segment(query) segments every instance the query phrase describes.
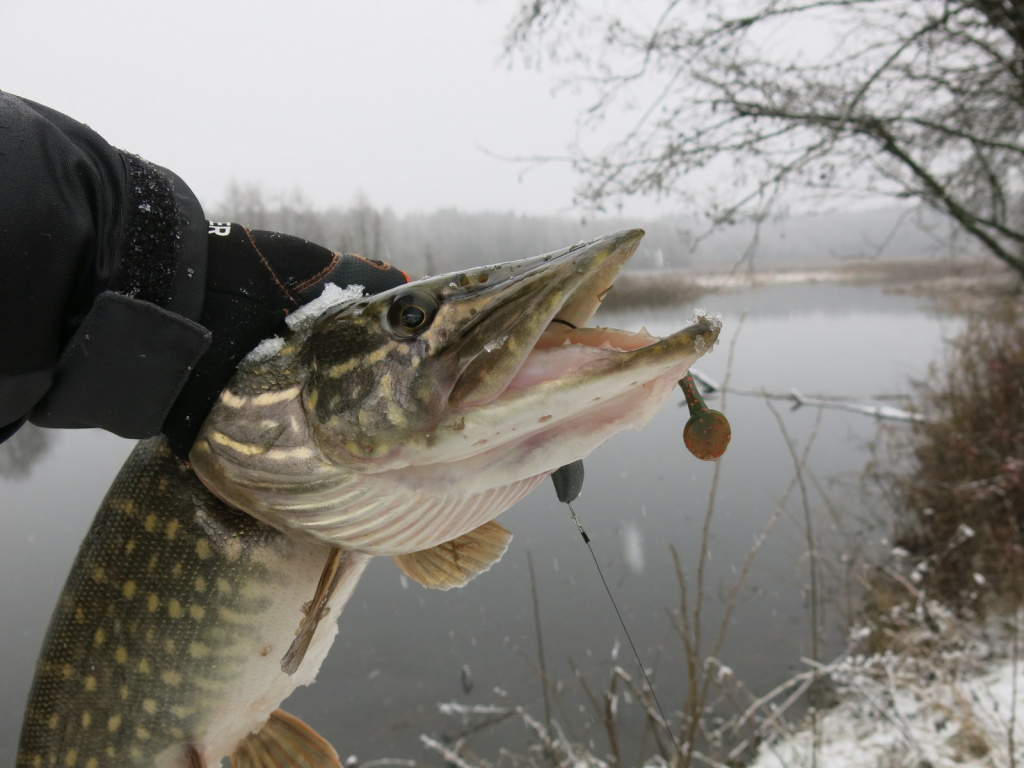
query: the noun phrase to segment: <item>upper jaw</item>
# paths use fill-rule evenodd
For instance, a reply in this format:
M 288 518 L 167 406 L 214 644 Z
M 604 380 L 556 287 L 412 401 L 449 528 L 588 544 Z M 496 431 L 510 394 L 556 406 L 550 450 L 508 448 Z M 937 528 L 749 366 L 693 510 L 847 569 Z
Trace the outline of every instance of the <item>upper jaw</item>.
M 621 268 L 634 253 L 644 232 L 633 228 L 551 253 L 488 269 L 498 278 L 487 277 L 488 288 L 464 295 L 448 298 L 442 311 L 452 317 L 451 324 L 459 328 L 452 343 L 460 373 L 449 396 L 449 407 L 461 410 L 489 402 L 503 392 L 553 321 L 566 328 L 584 326 L 593 316 Z

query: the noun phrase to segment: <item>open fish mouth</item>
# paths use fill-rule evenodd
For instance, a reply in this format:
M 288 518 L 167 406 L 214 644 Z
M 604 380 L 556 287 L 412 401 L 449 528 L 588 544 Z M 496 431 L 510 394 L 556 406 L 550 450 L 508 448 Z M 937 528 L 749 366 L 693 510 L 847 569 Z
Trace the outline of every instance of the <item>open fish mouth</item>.
M 587 326 L 623 266 L 635 252 L 644 231 L 628 230 L 541 257 L 516 262 L 517 271 L 471 301 L 478 303 L 474 320 L 463 327 L 455 346 L 459 346 L 460 374 L 448 398 L 449 420 L 457 420 L 463 441 L 453 441 L 449 451 L 440 451 L 436 458 L 464 459 L 487 445 L 494 446 L 522 440 L 528 434 L 532 448 L 544 443 L 544 450 L 536 457 L 548 464 L 546 472 L 561 466 L 553 463 L 555 453 L 570 461 L 584 456 L 614 432 L 645 424 L 693 362 L 717 342 L 721 322 L 711 317 L 695 317 L 692 325 L 662 339 L 648 333 Z M 570 434 L 570 424 L 582 433 L 577 436 Z

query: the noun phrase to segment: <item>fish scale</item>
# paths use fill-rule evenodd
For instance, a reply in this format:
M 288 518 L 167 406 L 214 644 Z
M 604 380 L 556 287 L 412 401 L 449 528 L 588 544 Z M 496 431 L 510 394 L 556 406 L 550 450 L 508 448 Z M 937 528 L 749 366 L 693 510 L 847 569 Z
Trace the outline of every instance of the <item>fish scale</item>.
M 50 625 L 30 698 L 17 765 L 95 767 L 183 762 L 186 745 L 208 742 L 219 710 L 232 702 L 231 683 L 251 671 L 252 661 L 272 656 L 278 665 L 288 635 L 263 626 L 275 595 L 300 580 L 299 593 L 311 597 L 320 568 L 288 568 L 311 557 L 323 559 L 329 548 L 298 542 L 218 501 L 170 451 L 161 437 L 138 444 L 110 489 L 79 552 Z M 293 604 L 291 635 L 302 619 L 300 599 Z

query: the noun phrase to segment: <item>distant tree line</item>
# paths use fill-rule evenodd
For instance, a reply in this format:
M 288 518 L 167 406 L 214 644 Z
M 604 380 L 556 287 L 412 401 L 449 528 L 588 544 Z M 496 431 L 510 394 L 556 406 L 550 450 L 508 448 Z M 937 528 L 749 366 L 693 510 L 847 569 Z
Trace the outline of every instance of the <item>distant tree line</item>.
M 212 218 L 239 222 L 252 228 L 282 231 L 305 238 L 340 252 L 354 253 L 394 263 L 415 277 L 532 256 L 622 229 L 640 227 L 647 233 L 629 268 L 635 270 L 663 270 L 726 271 L 743 262 L 763 269 L 798 266 L 825 266 L 847 260 L 883 259 L 898 260 L 962 256 L 955 239 L 935 216 L 928 219 L 899 208 L 787 218 L 754 226 L 740 225 L 701 238 L 700 220 L 683 216 L 644 220 L 617 218 L 586 219 L 563 217 L 526 216 L 496 212 L 471 213 L 450 209 L 399 216 L 387 208 L 377 208 L 361 195 L 349 206 L 318 211 L 299 193 L 281 195 L 265 193 L 259 186 L 232 183 L 221 203 L 210 207 Z M 758 258 L 753 262 L 744 259 L 754 248 Z

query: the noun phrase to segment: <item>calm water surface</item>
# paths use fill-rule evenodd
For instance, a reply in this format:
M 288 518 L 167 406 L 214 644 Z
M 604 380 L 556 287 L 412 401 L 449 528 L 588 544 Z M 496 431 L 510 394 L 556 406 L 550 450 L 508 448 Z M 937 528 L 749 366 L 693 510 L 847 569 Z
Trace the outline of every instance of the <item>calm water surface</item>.
M 548 483 L 501 519 L 516 536 L 502 562 L 463 589 L 440 594 L 407 582 L 388 559 L 373 562 L 342 617 L 340 635 L 314 686 L 295 693 L 285 706 L 331 740 L 341 754 L 367 761 L 390 756 L 438 766 L 443 760 L 421 747 L 419 736 L 457 733 L 460 724 L 437 713 L 438 702 L 523 705 L 540 719 L 543 711 L 527 554 L 533 558 L 549 675 L 559 684 L 553 713 L 569 734 L 604 751 L 607 745 L 570 669 L 569 659 L 600 693 L 614 662 L 635 674 L 637 665 L 619 648 L 626 643 L 584 543 Z M 706 297 L 701 304 L 724 317 L 723 344 L 698 367 L 714 379 L 725 378 L 730 343 L 736 340 L 731 385 L 746 389 L 855 396 L 906 393 L 943 354 L 942 340 L 958 330 L 959 321 L 936 314 L 916 299 L 885 295 L 879 288 L 822 284 L 775 287 Z M 620 435 L 588 459 L 585 489 L 576 506 L 665 708 L 675 712 L 684 702 L 685 674 L 681 644 L 673 629 L 681 598 L 668 545 L 677 547 L 690 583 L 695 580 L 714 467 L 689 457 L 680 439 L 687 412 L 676 398 L 669 402 L 651 425 L 639 432 Z M 751 691 L 763 692 L 800 669 L 810 650 L 804 520 L 798 494 L 790 494 L 795 470 L 777 421 L 761 398 L 730 396 L 726 408 L 735 436 L 721 469 L 705 569 L 704 644 L 708 653 L 723 621 L 724 602 L 752 545 L 778 513 L 778 518 L 751 568 L 719 657 Z M 100 432 L 51 433 L 49 449 L 25 479 L 0 479 L 2 593 L 0 736 L 0 765 L 13 764 L 24 703 L 47 622 L 77 547 L 130 444 Z M 843 551 L 886 547 L 884 515 L 865 506 L 856 488 L 878 426 L 871 418 L 835 411 L 823 412 L 807 467 L 829 503 L 812 487 L 813 520 L 828 571 L 843 574 Z M 687 324 L 692 308 L 607 315 L 602 324 L 666 333 Z M 832 586 L 824 612 L 825 655 L 841 649 L 844 592 Z M 779 404 L 786 430 L 800 450 L 814 431 L 818 412 Z M 521 746 L 525 729 L 511 721 L 474 741 L 484 755 L 496 757 L 498 745 Z M 636 728 L 623 755 L 637 761 L 654 749 Z M 464 691 L 465 671 L 473 687 Z

